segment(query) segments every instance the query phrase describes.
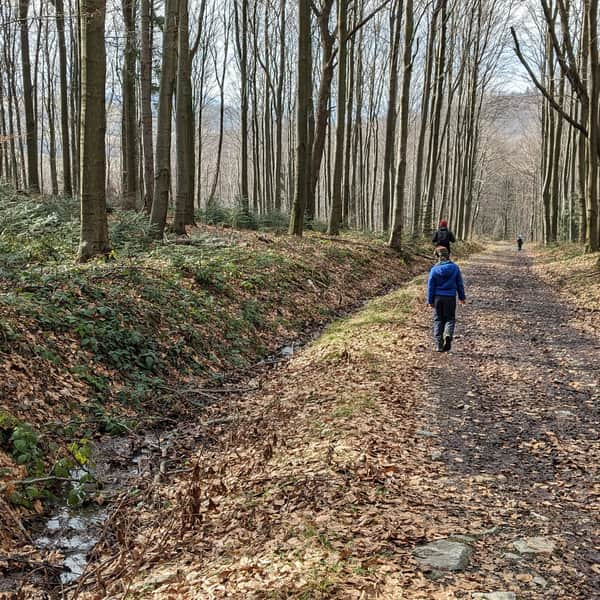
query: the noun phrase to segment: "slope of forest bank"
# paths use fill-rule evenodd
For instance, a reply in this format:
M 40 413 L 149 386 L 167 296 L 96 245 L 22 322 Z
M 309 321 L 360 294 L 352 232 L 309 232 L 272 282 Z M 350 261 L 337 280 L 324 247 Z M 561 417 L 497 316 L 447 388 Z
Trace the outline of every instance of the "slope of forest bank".
M 348 235 L 334 241 L 315 234 L 298 240 L 270 233 L 202 226 L 181 243 L 151 244 L 147 239 L 146 217 L 130 213 L 113 213 L 111 219 L 112 257 L 81 266 L 74 262 L 78 230 L 77 205 L 69 200 L 37 200 L 3 191 L 0 196 L 0 480 L 4 497 L 28 510 L 41 510 L 48 491 L 35 484 L 25 486 L 8 483 L 23 478 L 66 477 L 75 460 L 86 460 L 90 437 L 100 432 L 123 433 L 139 427 L 159 427 L 197 412 L 203 398 L 181 390 L 219 387 L 232 372 L 240 375 L 281 346 L 386 289 L 395 286 L 427 268 L 429 261 L 418 255 L 430 252 L 428 247 L 416 248 L 417 255 L 397 256 L 376 239 Z M 66 441 L 76 444 L 65 450 Z
M 584 248 L 577 244 L 563 244 L 548 248 L 538 248 L 536 252 L 536 263 L 534 270 L 539 277 L 551 284 L 566 298 L 575 305 L 593 312 L 598 312 L 600 304 L 600 253 L 586 253 Z

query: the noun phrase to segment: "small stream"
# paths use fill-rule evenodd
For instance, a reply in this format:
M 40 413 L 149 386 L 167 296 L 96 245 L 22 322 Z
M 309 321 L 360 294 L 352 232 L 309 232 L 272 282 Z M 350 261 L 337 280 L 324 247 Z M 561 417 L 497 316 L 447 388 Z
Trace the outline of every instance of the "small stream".
M 129 437 L 115 437 L 107 438 L 92 446 L 92 460 L 93 468 L 90 472 L 101 484 L 101 494 L 108 497 L 113 496 L 135 484 L 136 479 L 142 476 L 154 478 L 159 477 L 164 473 L 168 459 L 168 452 L 174 438 L 183 433 L 176 429 L 166 432 L 149 432 L 135 440 Z M 64 558 L 62 565 L 64 569 L 59 576 L 62 584 L 74 583 L 83 573 L 87 565 L 89 553 L 99 540 L 110 511 L 109 504 L 88 503 L 78 507 L 72 507 L 65 503 L 57 506 L 47 518 L 34 526 L 32 535 L 35 545 L 40 549 L 46 551 L 59 551 Z M 265 365 L 292 358 L 303 342 L 292 342 L 264 361 Z M 88 472 L 80 469 L 74 469 L 69 476 L 76 481 Z M 91 484 L 79 484 L 87 486 Z
M 152 465 L 158 465 L 159 471 L 164 470 L 164 460 L 171 444 L 168 436 L 150 432 L 133 441 L 130 437 L 108 437 L 96 444 L 92 444 L 92 460 L 93 468 L 88 467 L 89 471 L 76 468 L 71 471 L 70 478 L 76 482 L 81 480 L 84 475 L 92 475 L 99 484 L 75 483 L 74 487 L 85 488 L 89 496 L 104 497 L 114 496 L 134 484 L 135 480 L 142 476 L 154 475 Z M 66 502 L 59 504 L 49 516 L 33 528 L 33 539 L 36 546 L 45 551 L 59 551 L 64 558 L 62 565 L 64 569 L 60 575 L 61 584 L 68 584 L 77 580 L 83 573 L 88 561 L 88 554 L 99 540 L 110 511 L 109 503 L 91 501 L 79 506 L 69 506 Z
M 63 565 L 65 570 L 61 572 L 60 577 L 61 583 L 66 584 L 73 582 L 82 574 L 87 563 L 87 555 L 97 542 L 103 525 L 108 515 L 108 507 L 89 506 L 80 508 L 61 507 L 58 512 L 47 520 L 43 527 L 43 533 L 34 540 L 36 545 L 43 550 L 58 550 L 64 557 Z

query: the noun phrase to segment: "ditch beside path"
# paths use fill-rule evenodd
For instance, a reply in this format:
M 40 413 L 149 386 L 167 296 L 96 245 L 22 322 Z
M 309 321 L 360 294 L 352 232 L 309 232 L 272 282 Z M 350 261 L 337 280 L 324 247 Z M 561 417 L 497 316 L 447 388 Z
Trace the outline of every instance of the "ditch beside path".
M 315 342 L 288 362 L 252 381 L 251 391 L 208 408 L 204 423 L 227 419 L 211 431 L 211 445 L 200 450 L 179 480 L 151 489 L 146 501 L 122 510 L 78 587 L 87 597 L 194 598 L 319 598 L 446 599 L 458 598 L 587 600 L 600 597 L 599 480 L 600 323 L 590 329 L 588 315 L 567 304 L 535 275 L 529 255 L 500 244 L 462 264 L 469 303 L 459 309 L 457 335 L 451 353 L 433 353 L 430 330 L 431 313 L 425 304 L 424 278 L 372 302 L 352 317 L 334 324 Z M 198 422 L 196 436 L 204 435 Z

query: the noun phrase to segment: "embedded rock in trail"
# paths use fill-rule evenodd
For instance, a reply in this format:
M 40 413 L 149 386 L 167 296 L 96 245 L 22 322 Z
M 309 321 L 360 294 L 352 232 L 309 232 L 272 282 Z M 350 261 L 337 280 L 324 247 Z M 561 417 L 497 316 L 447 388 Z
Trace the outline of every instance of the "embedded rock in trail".
M 491 593 L 473 593 L 471 597 L 472 599 L 483 600 L 516 600 L 516 595 L 512 592 L 495 592 Z
M 446 539 L 442 539 L 432 543 L 415 548 L 414 555 L 417 561 L 424 566 L 442 570 L 459 571 L 465 569 L 468 565 L 471 554 L 470 547 L 462 543 Z
M 542 537 L 527 537 L 516 540 L 513 545 L 520 554 L 551 554 L 555 548 L 555 543 L 550 539 Z

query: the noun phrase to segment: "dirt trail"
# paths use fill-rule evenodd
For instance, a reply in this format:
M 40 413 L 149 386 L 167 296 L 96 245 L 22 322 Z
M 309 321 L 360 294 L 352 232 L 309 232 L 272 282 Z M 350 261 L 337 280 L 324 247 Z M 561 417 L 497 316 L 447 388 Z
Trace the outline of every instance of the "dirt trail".
M 528 255 L 499 244 L 463 265 L 469 303 L 460 310 L 454 349 L 446 355 L 432 352 L 429 309 L 424 304 L 424 278 L 370 304 L 351 318 L 334 325 L 315 343 L 288 362 L 252 382 L 253 391 L 215 405 L 208 417 L 227 416 L 226 423 L 210 432 L 214 443 L 196 456 L 192 472 L 149 492 L 146 505 L 123 512 L 79 587 L 91 597 L 214 598 L 343 598 L 432 599 L 477 598 L 477 594 L 508 593 L 490 598 L 591 600 L 600 597 L 599 476 L 600 327 L 590 328 L 579 309 L 567 305 L 534 275 Z M 419 562 L 414 549 L 445 538 L 467 557 L 453 571 Z
M 448 476 L 437 490 L 445 502 L 436 509 L 449 515 L 459 512 L 462 522 L 491 521 L 498 529 L 477 543 L 476 563 L 499 589 L 519 585 L 519 597 L 552 598 L 600 598 L 599 462 L 600 338 L 587 336 L 578 322 L 580 309 L 566 305 L 556 293 L 532 274 L 530 257 L 502 244 L 472 259 L 463 270 L 468 288 L 469 303 L 461 313 L 455 352 L 426 361 L 430 397 L 421 411 L 426 428 L 435 432 L 433 456 L 443 464 Z M 518 554 L 510 541 L 523 536 L 544 536 L 557 545 L 553 555 L 539 554 L 528 560 Z M 457 488 L 455 494 L 448 495 L 448 486 Z

